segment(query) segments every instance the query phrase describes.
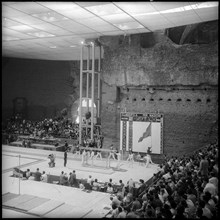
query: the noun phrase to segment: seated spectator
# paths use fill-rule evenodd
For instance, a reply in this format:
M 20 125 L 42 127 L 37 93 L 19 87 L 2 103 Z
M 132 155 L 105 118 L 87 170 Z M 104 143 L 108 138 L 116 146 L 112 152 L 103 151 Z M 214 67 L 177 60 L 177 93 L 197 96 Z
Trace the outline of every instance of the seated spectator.
M 207 177 L 208 175 L 208 171 L 209 163 L 206 156 L 202 154 L 202 158 L 200 162 L 199 170 L 201 173 L 201 175 Z
M 147 205 L 145 212 L 145 213 L 144 217 L 147 218 L 151 218 L 149 219 L 154 218 L 156 217 L 156 213 L 152 206 L 151 205 Z
M 204 205 L 206 205 L 205 201 L 201 200 L 199 202 L 199 208 L 203 209 L 202 210 L 202 216 L 204 216 L 209 219 L 211 219 L 213 216 L 210 210 L 211 209 L 209 209 Z
M 29 176 L 28 180 L 35 180 L 35 177 L 33 173 L 30 173 L 30 178 Z
M 77 181 L 75 171 L 74 169 L 73 172 L 70 174 L 69 181 L 70 186 L 77 186 Z
M 38 167 L 35 173 L 35 181 L 41 181 L 41 172 L 40 174 L 39 169 Z
M 22 177 L 26 174 L 24 174 L 25 172 L 21 170 L 16 167 L 14 167 L 13 170 L 13 176 L 18 177 Z
M 27 168 L 26 175 L 27 180 L 29 178 L 31 173 L 29 168 L 28 170 Z
M 125 196 L 121 193 L 123 192 L 118 191 L 116 195 L 117 195 L 117 198 L 121 201 L 123 201 L 124 197 Z
M 215 185 L 215 186 L 217 190 L 218 193 L 218 179 L 213 171 L 212 173 L 211 171 L 210 175 L 209 182 Z
M 124 209 L 120 206 L 118 208 L 118 213 L 117 218 L 126 218 L 126 213 Z
M 112 218 L 117 218 L 118 214 L 119 214 L 118 211 L 117 206 L 114 204 L 112 204 L 111 217 Z
M 47 184 L 47 175 L 44 170 L 41 177 L 41 181 L 43 182 L 46 182 Z
M 64 171 L 62 171 L 60 177 L 60 179 L 59 184 L 62 185 L 67 185 L 68 181 L 68 178 L 66 172 L 64 175 Z
M 132 205 L 131 210 L 135 212 L 137 210 L 141 208 L 141 204 L 138 199 L 138 197 L 134 198 L 133 197 L 133 201 Z
M 108 183 L 106 192 L 111 193 L 115 192 L 113 190 L 113 188 L 111 184 L 112 183 Z
M 135 186 L 135 183 L 131 177 L 127 183 L 128 189 L 130 193 L 133 193 L 133 190 Z
M 123 192 L 124 195 L 123 189 L 124 191 L 123 187 L 124 189 L 124 183 L 121 181 L 123 180 L 119 180 L 119 184 L 118 189 L 117 187 L 118 192 Z
M 126 208 L 127 212 L 126 218 L 138 218 L 139 216 L 133 211 L 128 207 Z
M 196 195 L 192 193 L 192 189 L 190 189 L 192 188 L 188 189 L 187 194 L 187 199 L 190 199 L 194 204 L 195 205 L 197 200 Z
M 79 188 L 83 190 L 85 190 L 85 187 L 81 181 L 79 181 Z
M 137 195 L 139 195 L 145 191 L 146 187 L 145 183 L 144 185 L 144 181 L 145 180 L 141 179 L 139 181 L 140 184 L 137 190 Z
M 92 189 L 98 191 L 99 191 L 100 185 L 101 184 L 99 184 L 97 179 L 95 179 L 95 181 L 93 183 Z
M 93 179 L 91 175 L 90 174 L 88 180 L 87 178 L 87 183 L 91 185 L 92 186 Z
M 68 181 L 68 176 L 66 172 L 64 175 L 64 185 L 67 186 L 68 186 L 69 182 Z
M 204 192 L 209 192 L 212 196 L 216 196 L 217 194 L 217 188 L 214 183 L 216 183 L 216 182 L 212 177 L 210 180 L 209 178 L 209 182 L 205 185 L 203 192 L 206 193 Z
M 110 200 L 112 201 L 111 204 L 111 206 L 115 205 L 117 207 L 121 205 L 121 201 L 116 197 L 118 196 L 110 196 Z
M 124 207 L 130 206 L 128 205 L 131 203 L 133 199 L 133 197 L 131 193 L 129 193 L 124 197 L 123 201 Z

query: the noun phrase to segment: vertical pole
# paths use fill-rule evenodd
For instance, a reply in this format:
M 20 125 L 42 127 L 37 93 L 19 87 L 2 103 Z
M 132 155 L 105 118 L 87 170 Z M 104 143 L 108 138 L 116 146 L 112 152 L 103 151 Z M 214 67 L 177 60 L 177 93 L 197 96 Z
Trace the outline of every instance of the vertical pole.
M 98 64 L 98 99 L 97 114 L 98 119 L 100 116 L 100 78 L 101 64 L 101 46 L 99 46 L 100 50 L 99 58 L 98 61 L 99 61 Z
M 20 194 L 20 154 L 19 156 L 19 196 Z
M 89 112 L 89 72 L 85 73 L 87 74 L 87 78 L 86 91 L 87 105 L 87 112 Z M 88 44 L 87 49 L 88 49 L 87 52 L 88 52 L 87 57 L 87 71 L 89 71 L 89 68 L 90 64 L 89 66 L 90 58 L 90 48 Z M 86 136 L 88 133 L 88 120 L 86 120 Z
M 80 64 L 80 98 L 79 113 L 79 144 L 83 143 L 82 142 L 82 91 L 83 75 L 83 45 L 81 45 L 81 49 Z
M 91 105 L 92 105 L 91 108 L 91 138 L 93 141 L 93 137 L 94 123 L 94 82 L 95 66 L 95 45 L 93 41 L 92 43 L 92 79 L 91 94 L 91 100 L 92 98 Z

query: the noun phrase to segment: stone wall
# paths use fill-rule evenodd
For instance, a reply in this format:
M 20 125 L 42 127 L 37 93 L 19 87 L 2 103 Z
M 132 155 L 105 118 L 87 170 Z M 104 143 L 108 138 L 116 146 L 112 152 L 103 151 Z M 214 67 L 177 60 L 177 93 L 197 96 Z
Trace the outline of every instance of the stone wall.
M 126 107 L 127 111 L 134 112 L 153 112 L 158 111 L 164 115 L 163 141 L 165 154 L 182 154 L 190 152 L 213 140 L 217 136 L 218 126 L 218 42 L 200 45 L 196 44 L 176 45 L 162 31 L 141 35 L 101 37 L 100 41 L 104 50 L 101 77 L 102 81 L 101 88 L 102 98 L 101 111 L 102 129 L 105 137 L 104 142 L 104 147 L 108 147 L 112 143 L 119 148 L 120 132 L 120 112 Z M 14 59 L 3 63 L 2 74 L 2 114 L 3 118 L 12 114 L 12 100 L 17 97 L 25 97 L 28 102 L 29 119 L 36 120 L 47 117 L 51 117 L 64 108 L 68 108 L 69 117 L 76 109 L 73 103 L 79 98 L 79 61 L 65 62 Z M 84 78 L 84 92 L 86 83 Z M 97 84 L 95 88 L 97 94 Z
M 152 33 L 148 37 L 148 41 L 153 41 L 144 48 L 140 46 L 143 45 L 143 36 L 139 35 L 135 35 L 118 37 L 104 37 L 100 40 L 104 48 L 103 75 L 102 127 L 106 140 L 106 146 L 112 141 L 119 147 L 120 134 L 120 111 L 126 107 L 128 112 L 153 112 L 158 111 L 164 114 L 164 128 L 163 130 L 164 154 L 185 154 L 197 149 L 213 140 L 217 137 L 218 105 L 218 42 L 201 45 L 175 45 L 169 38 L 165 36 L 164 31 Z M 117 87 L 121 88 L 120 96 L 117 102 Z

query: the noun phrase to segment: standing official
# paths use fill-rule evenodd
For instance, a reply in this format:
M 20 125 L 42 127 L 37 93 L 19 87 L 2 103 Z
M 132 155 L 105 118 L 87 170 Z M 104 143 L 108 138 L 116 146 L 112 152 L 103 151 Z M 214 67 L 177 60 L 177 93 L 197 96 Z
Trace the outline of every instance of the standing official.
M 64 167 L 66 167 L 67 161 L 67 150 L 65 150 L 64 155 Z

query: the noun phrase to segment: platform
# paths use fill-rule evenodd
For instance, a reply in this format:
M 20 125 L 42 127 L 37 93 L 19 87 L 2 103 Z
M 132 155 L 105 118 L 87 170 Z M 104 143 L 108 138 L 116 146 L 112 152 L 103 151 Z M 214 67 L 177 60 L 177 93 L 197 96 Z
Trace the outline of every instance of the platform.
M 18 155 L 20 155 L 20 165 L 24 171 L 28 168 L 34 173 L 38 167 L 40 172 L 45 171 L 47 174 L 60 175 L 62 170 L 68 174 L 74 170 L 76 171 L 77 179 L 86 179 L 90 174 L 95 179 L 97 177 L 98 181 L 107 182 L 111 178 L 115 184 L 121 180 L 126 184 L 131 176 L 137 183 L 140 179 L 149 180 L 157 171 L 158 165 L 151 165 L 147 168 L 138 164 L 137 162 L 134 162 L 133 167 L 129 166 L 128 162 L 123 161 L 120 166 L 120 170 L 116 169 L 117 161 L 111 160 L 110 168 L 106 168 L 106 159 L 94 161 L 94 167 L 91 166 L 91 161 L 89 161 L 89 165 L 83 167 L 81 163 L 81 158 L 74 158 L 73 153 L 68 153 L 67 166 L 64 168 L 63 152 L 55 152 L 56 156 L 56 166 L 49 169 L 47 156 L 51 153 L 51 151 L 8 146 L 9 145 L 2 145 L 2 159 L 3 163 L 2 170 L 2 195 L 8 193 L 19 195 L 19 178 L 10 177 L 12 174 L 13 167 L 18 167 L 19 163 L 19 159 Z M 80 216 L 80 218 L 98 217 L 99 218 L 103 217 L 109 210 L 104 207 L 110 207 L 110 194 L 106 193 L 93 191 L 88 193 L 77 188 L 69 187 L 30 180 L 20 180 L 20 195 L 29 195 L 33 204 L 15 204 L 19 207 L 26 211 L 27 213 L 34 210 L 37 212 L 38 207 L 41 205 L 40 212 L 45 209 L 43 204 L 39 205 L 41 198 L 49 200 L 44 203 L 46 204 L 50 201 L 56 201 L 65 204 L 64 208 L 71 206 L 75 208 L 65 213 L 68 218 L 69 217 Z M 57 214 L 50 212 L 52 213 L 47 213 L 47 217 L 52 217 Z M 9 214 L 8 210 L 3 212 L 8 216 Z M 10 204 L 8 199 L 6 204 Z M 52 204 L 57 202 L 50 202 Z

